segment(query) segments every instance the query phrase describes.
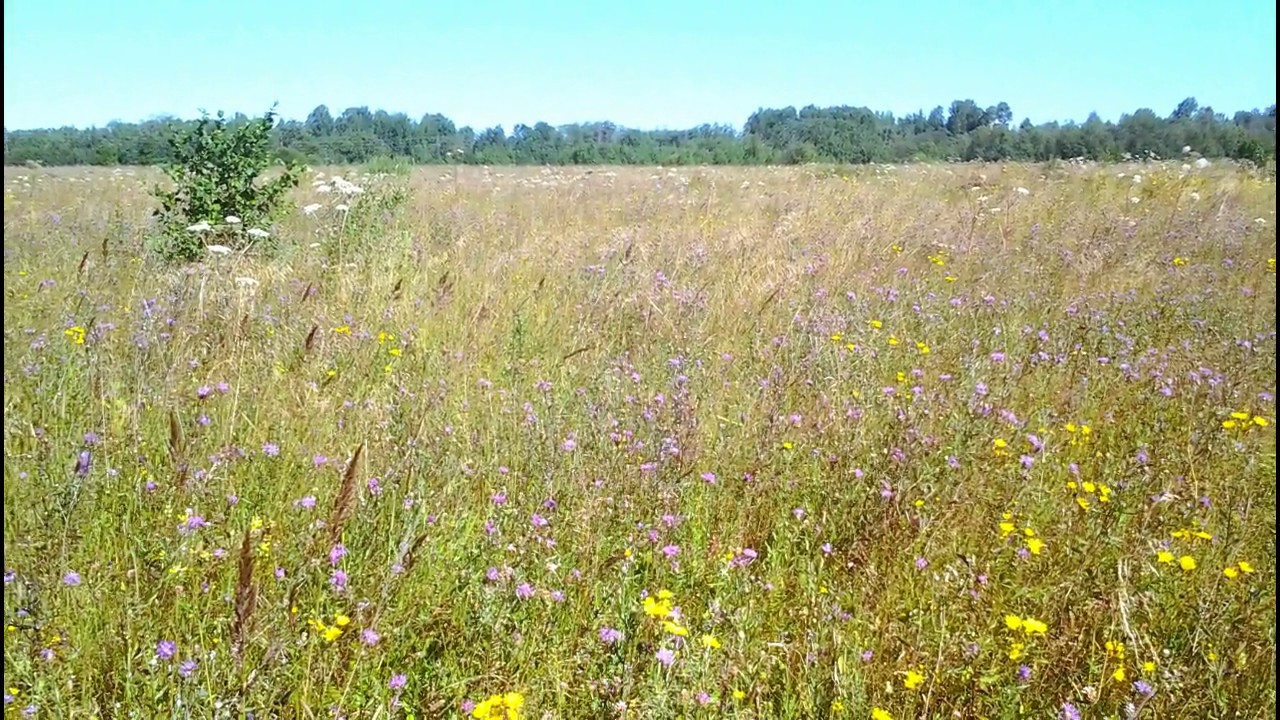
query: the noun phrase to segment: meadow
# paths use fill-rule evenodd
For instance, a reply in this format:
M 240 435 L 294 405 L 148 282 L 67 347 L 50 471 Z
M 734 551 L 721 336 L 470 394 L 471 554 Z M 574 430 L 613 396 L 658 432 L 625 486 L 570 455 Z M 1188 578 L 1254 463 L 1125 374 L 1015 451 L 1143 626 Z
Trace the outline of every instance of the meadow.
M 930 166 L 666 168 L 321 168 L 310 173 L 271 235 L 275 255 L 211 255 L 196 265 L 163 265 L 146 255 L 155 172 L 143 169 L 5 169 L 4 179 L 4 716 L 50 718 L 1042 718 L 1264 718 L 1276 714 L 1276 192 L 1271 176 L 1218 162 L 1200 167 L 1178 163 Z

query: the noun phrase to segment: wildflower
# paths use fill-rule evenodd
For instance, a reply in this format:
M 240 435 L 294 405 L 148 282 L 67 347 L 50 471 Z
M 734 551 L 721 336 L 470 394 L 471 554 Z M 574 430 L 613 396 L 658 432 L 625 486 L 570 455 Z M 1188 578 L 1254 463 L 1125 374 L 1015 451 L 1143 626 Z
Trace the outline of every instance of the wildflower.
M 195 672 L 197 668 L 197 664 L 195 660 L 189 659 L 180 663 L 178 670 L 179 673 L 182 677 L 187 678 L 191 677 Z
M 888 339 L 888 344 L 891 346 L 897 346 L 900 342 L 896 335 L 891 335 Z
M 1081 714 L 1077 708 L 1070 702 L 1067 702 L 1062 705 L 1061 720 L 1081 720 Z
M 1043 635 L 1047 633 L 1047 625 L 1041 621 L 1028 617 L 1022 619 L 1022 626 L 1024 631 L 1028 634 L 1039 634 Z
M 336 592 L 343 592 L 346 588 L 348 580 L 348 576 L 346 572 L 338 568 L 331 573 L 330 583 Z
M 623 637 L 623 633 L 616 629 L 609 627 L 602 627 L 599 631 L 599 638 L 601 642 L 607 645 L 613 645 L 621 641 Z
M 921 673 L 915 670 L 911 670 L 906 672 L 903 682 L 905 688 L 914 690 L 919 687 L 925 681 L 925 676 Z
M 1172 564 L 1174 561 L 1174 555 L 1170 552 L 1161 550 L 1157 554 L 1157 561 L 1163 564 Z
M 1025 643 L 1015 642 L 1011 644 L 1007 654 L 1010 660 L 1017 661 L 1024 655 Z
M 878 330 L 882 328 L 883 324 L 881 320 L 873 319 L 869 321 L 869 325 L 874 329 Z
M 1125 669 L 1123 665 L 1120 665 L 1112 674 L 1113 679 L 1118 682 L 1124 682 L 1126 678 L 1126 673 Z
M 1142 680 L 1134 682 L 1133 687 L 1136 692 L 1146 698 L 1154 697 L 1155 689 L 1150 684 Z
M 79 586 L 81 583 L 81 577 L 79 573 L 75 571 L 67 571 L 62 578 L 64 585 L 71 587 Z
M 873 707 L 871 713 L 872 720 L 893 720 L 893 716 L 887 711 L 878 707 Z
M 92 463 L 92 456 L 90 451 L 86 449 L 81 451 L 78 455 L 74 471 L 75 475 L 79 477 L 84 477 L 89 473 Z
M 738 700 L 745 699 L 746 695 L 745 691 L 739 690 L 733 690 L 732 695 L 733 699 Z
M 402 673 L 400 674 L 393 674 L 388 683 L 389 690 L 397 691 L 403 690 L 407 684 L 407 675 Z
M 708 634 L 703 634 L 700 639 L 703 646 L 709 649 L 717 649 L 721 648 L 721 643 L 715 636 Z
M 663 648 L 655 653 L 655 658 L 665 667 L 670 667 L 674 661 L 675 655 L 673 651 L 667 648 Z
M 1230 579 L 1234 579 L 1238 577 L 1239 573 L 1238 569 L 1234 566 L 1231 566 L 1224 569 L 1223 572 L 1224 576 Z
M 1185 555 L 1180 557 L 1178 561 L 1179 565 L 1183 571 L 1188 572 L 1195 570 L 1197 566 L 1194 557 L 1187 555 Z
M 668 620 L 663 622 L 663 627 L 665 631 L 675 636 L 684 637 L 688 635 L 688 629 L 672 621 Z
M 158 659 L 167 661 L 173 658 L 177 649 L 176 643 L 169 640 L 162 640 L 157 643 L 155 654 Z
M 1247 574 L 1252 574 L 1255 570 L 1251 563 L 1241 560 L 1243 561 L 1239 561 L 1237 565 L 1240 571 Z
M 1004 619 L 1006 626 L 1011 630 L 1017 631 L 1022 628 L 1023 622 L 1019 616 L 1013 615 L 1006 615 Z
M 517 586 L 515 593 L 518 599 L 525 600 L 531 598 L 534 594 L 534 589 L 531 584 L 525 582 Z
M 1044 543 L 1040 538 L 1032 537 L 1027 540 L 1027 549 L 1034 555 L 1040 555 L 1044 547 Z
M 380 635 L 373 628 L 367 628 L 361 631 L 361 641 L 367 646 L 376 646 L 380 640 Z
M 1030 667 L 1022 663 L 1019 667 L 1017 675 L 1020 681 L 1025 682 L 1030 680 L 1032 672 Z
M 343 634 L 343 630 L 341 628 L 334 626 L 327 626 L 321 631 L 322 635 L 326 642 L 331 643 L 335 642 Z

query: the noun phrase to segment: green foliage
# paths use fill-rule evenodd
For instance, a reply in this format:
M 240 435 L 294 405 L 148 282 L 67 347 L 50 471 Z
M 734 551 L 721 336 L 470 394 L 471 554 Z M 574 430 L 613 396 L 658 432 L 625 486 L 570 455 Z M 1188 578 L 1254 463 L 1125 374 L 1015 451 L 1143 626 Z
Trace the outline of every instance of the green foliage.
M 1112 122 L 1091 115 L 1084 124 L 1015 122 L 1012 108 L 1004 101 L 984 108 L 971 98 L 902 116 L 851 106 L 762 109 L 750 115 L 742 129 L 721 125 L 704 125 L 683 130 L 635 130 L 606 121 L 555 126 L 542 122 L 516 125 L 509 134 L 502 126 L 478 130 L 458 126 L 441 114 L 429 114 L 416 121 L 404 114 L 350 107 L 335 118 L 324 104 L 318 107 L 303 121 L 281 121 L 270 133 L 278 157 L 317 164 L 401 163 L 378 158 L 403 158 L 419 164 L 560 165 L 583 164 L 746 165 L 819 162 L 854 163 L 973 159 L 1038 161 L 1078 158 L 1110 162 L 1129 157 L 1178 157 L 1185 145 L 1203 156 L 1239 159 L 1261 164 L 1276 155 L 1275 106 L 1222 115 L 1188 97 L 1167 118 L 1143 108 Z M 32 159 L 47 165 L 142 165 L 172 162 L 176 159 L 164 143 L 167 123 L 113 124 L 106 128 L 31 130 L 6 133 L 5 163 L 17 165 Z
M 394 157 L 382 155 L 371 158 L 364 166 L 365 172 L 375 175 L 390 175 L 404 177 L 408 176 L 412 168 L 412 159 L 404 157 Z
M 171 260 L 194 260 L 202 254 L 205 236 L 215 236 L 234 249 L 242 249 L 269 239 L 244 230 L 263 229 L 277 216 L 286 193 L 298 184 L 302 167 L 295 162 L 284 164 L 283 172 L 265 180 L 262 173 L 276 163 L 271 144 L 271 132 L 276 117 L 274 111 L 269 111 L 260 118 L 228 123 L 220 111 L 214 118 L 203 116 L 192 128 L 176 131 L 170 139 L 171 161 L 163 166 L 173 188 L 156 188 L 155 193 L 160 203 L 155 215 L 160 219 L 162 234 L 152 247 L 163 258 Z M 209 225 L 208 233 L 192 232 L 189 227 Z M 239 217 L 239 222 L 223 225 L 228 217 Z

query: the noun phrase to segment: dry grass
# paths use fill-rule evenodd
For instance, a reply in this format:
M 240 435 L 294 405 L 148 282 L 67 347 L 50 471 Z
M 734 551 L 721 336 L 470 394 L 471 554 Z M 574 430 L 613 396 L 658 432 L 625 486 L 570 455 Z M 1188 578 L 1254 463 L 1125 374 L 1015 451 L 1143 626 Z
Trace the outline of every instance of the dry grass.
M 32 705 L 45 717 L 447 717 L 493 694 L 521 692 L 524 717 L 870 717 L 1059 717 L 1069 703 L 1085 717 L 1273 717 L 1275 710 L 1275 184 L 1240 170 L 1010 165 L 760 169 L 426 170 L 408 178 L 354 178 L 367 188 L 345 214 L 312 188 L 295 199 L 325 206 L 272 229 L 286 246 L 275 260 L 222 256 L 189 268 L 158 267 L 143 256 L 153 175 L 141 170 L 5 170 L 5 654 L 6 714 Z M 641 601 L 667 589 L 674 611 Z

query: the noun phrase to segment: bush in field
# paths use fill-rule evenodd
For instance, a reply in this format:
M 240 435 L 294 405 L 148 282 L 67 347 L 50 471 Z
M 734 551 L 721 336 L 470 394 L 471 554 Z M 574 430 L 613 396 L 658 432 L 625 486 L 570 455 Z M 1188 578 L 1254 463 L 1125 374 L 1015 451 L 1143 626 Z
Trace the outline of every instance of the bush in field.
M 271 147 L 270 132 L 276 117 L 275 111 L 269 111 L 262 116 L 244 123 L 229 124 L 220 111 L 215 117 L 204 116 L 191 129 L 178 131 L 169 139 L 175 161 L 163 168 L 173 183 L 173 189 L 155 188 L 160 205 L 155 214 L 161 219 L 161 233 L 152 249 L 165 260 L 193 261 L 204 253 L 206 240 L 217 238 L 218 244 L 237 250 L 244 250 L 256 244 L 261 247 L 271 240 L 265 228 L 276 217 L 286 193 L 298 184 L 302 166 L 276 160 Z M 262 175 L 272 165 L 281 165 L 284 171 L 268 179 Z

